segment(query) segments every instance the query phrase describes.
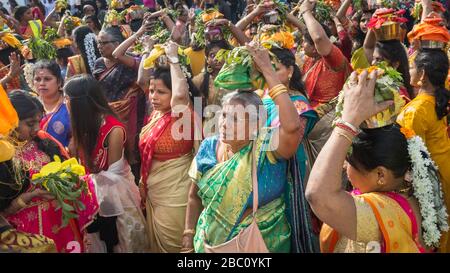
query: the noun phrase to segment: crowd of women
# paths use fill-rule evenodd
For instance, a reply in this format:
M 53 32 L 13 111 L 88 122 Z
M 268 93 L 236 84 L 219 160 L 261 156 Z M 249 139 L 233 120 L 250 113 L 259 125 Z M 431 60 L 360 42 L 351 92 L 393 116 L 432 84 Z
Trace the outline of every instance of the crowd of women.
M 230 251 L 233 240 L 242 240 L 234 251 L 257 251 L 307 253 L 346 252 L 450 252 L 449 216 L 447 210 L 450 205 L 450 129 L 448 118 L 450 107 L 450 32 L 449 3 L 428 0 L 398 1 L 306 0 L 302 1 L 262 0 L 233 1 L 233 5 L 222 0 L 109 1 L 83 1 L 81 6 L 70 6 L 65 0 L 57 0 L 49 10 L 38 1 L 0 13 L 0 252 L 131 252 L 178 253 Z M 49 169 L 62 161 L 82 166 L 76 185 L 83 185 L 83 191 L 66 186 L 68 173 L 57 174 Z

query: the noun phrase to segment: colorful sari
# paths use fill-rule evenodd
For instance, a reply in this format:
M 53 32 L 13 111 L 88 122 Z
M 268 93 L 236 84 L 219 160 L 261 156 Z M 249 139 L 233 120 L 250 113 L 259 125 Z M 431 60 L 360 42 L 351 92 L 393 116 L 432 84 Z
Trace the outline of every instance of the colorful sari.
M 70 117 L 66 104 L 62 103 L 55 112 L 46 114 L 41 121 L 40 124 L 41 129 L 45 131 L 61 143 L 64 147 L 68 146 L 71 138 L 71 134 Z
M 191 181 L 188 175 L 189 167 L 193 158 L 192 152 L 193 148 L 192 133 L 190 140 L 174 140 L 171 134 L 172 127 L 179 118 L 171 117 L 171 112 L 162 114 L 154 110 L 149 124 L 142 129 L 140 141 L 140 149 L 142 157 L 142 174 L 143 188 L 146 198 L 147 225 L 149 230 L 151 252 L 162 253 L 179 253 L 182 246 L 182 240 L 185 222 L 185 216 L 188 199 L 188 193 L 191 185 Z
M 191 167 L 190 176 L 199 188 L 198 194 L 201 199 L 204 208 L 198 220 L 194 240 L 195 252 L 204 252 L 204 241 L 213 246 L 221 244 L 231 239 L 251 224 L 252 218 L 251 214 L 244 217 L 245 211 L 252 207 L 253 198 L 251 173 L 252 159 L 252 145 L 257 145 L 256 151 L 259 194 L 259 206 L 256 216 L 258 225 L 269 252 L 291 252 L 291 231 L 287 216 L 284 195 L 286 187 L 286 171 L 287 165 L 285 160 L 277 160 L 273 154 L 267 151 L 273 134 L 274 129 L 270 129 L 266 132 L 262 132 L 258 138 L 224 162 L 218 163 L 216 153 L 218 142 L 218 136 L 207 138 L 203 141 Z
M 88 180 L 89 195 L 83 196 L 81 201 L 86 205 L 86 210 L 79 212 L 79 218 L 70 220 L 68 226 L 61 228 L 62 220 L 62 211 L 56 209 L 57 205 L 55 201 L 49 201 L 38 198 L 33 199 L 29 205 L 15 214 L 8 217 L 8 221 L 19 231 L 46 236 L 55 242 L 58 252 L 71 252 L 75 246 L 75 251 L 84 251 L 83 234 L 86 227 L 92 220 L 97 208 L 96 196 L 95 197 L 93 184 Z M 18 150 L 14 159 L 26 169 L 30 171 L 30 176 L 39 171 L 43 166 L 52 161 L 49 156 L 40 150 L 35 141 L 30 141 L 22 148 Z M 42 139 L 49 139 L 57 142 L 49 135 L 43 131 L 39 131 L 38 137 Z M 59 143 L 61 153 L 64 157 L 68 157 L 67 153 Z
M 306 170 L 307 158 L 304 146 L 303 140 L 313 128 L 317 118 L 317 114 L 309 104 L 308 100 L 301 93 L 297 92 L 290 95 L 291 100 L 296 108 L 300 117 L 306 119 L 306 122 L 301 142 L 294 157 L 289 160 L 288 177 L 288 185 L 286 193 L 286 203 L 289 204 L 288 211 L 289 220 L 292 231 L 292 251 L 298 253 L 310 253 L 319 251 L 319 243 L 317 235 L 313 234 L 312 213 L 304 194 L 306 186 L 306 182 L 305 178 Z M 279 127 L 279 121 L 278 110 L 273 100 L 267 96 L 262 100 L 268 112 L 268 119 L 267 126 L 274 127 Z
M 321 251 L 324 253 L 337 253 L 341 252 L 356 253 L 423 253 L 427 251 L 419 242 L 419 229 L 417 220 L 410 205 L 404 197 L 396 193 L 391 192 L 379 193 L 370 193 L 358 195 L 355 190 L 353 198 L 356 206 L 357 228 L 357 235 L 356 242 L 341 236 L 333 229 L 324 223 L 321 233 Z

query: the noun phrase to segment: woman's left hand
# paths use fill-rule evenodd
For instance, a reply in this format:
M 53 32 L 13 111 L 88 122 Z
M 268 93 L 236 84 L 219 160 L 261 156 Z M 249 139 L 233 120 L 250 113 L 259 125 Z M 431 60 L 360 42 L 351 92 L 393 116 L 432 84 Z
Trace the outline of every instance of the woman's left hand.
M 260 45 L 259 43 L 258 43 L 253 42 L 253 41 L 246 45 L 246 46 L 249 51 L 251 56 L 252 56 L 253 60 L 257 67 L 260 72 L 264 73 L 264 70 L 271 69 L 273 69 L 271 61 L 268 50 Z
M 178 56 L 178 46 L 175 42 L 171 41 L 169 41 L 165 47 L 165 54 L 166 54 L 168 58 L 177 58 Z
M 380 103 L 376 103 L 374 94 L 375 90 L 375 85 L 377 77 L 376 71 L 373 71 L 369 76 L 367 71 L 365 70 L 358 76 L 356 72 L 354 72 L 350 75 L 348 83 L 345 84 L 343 89 L 344 95 L 344 103 L 342 115 L 342 120 L 348 122 L 357 127 L 365 120 L 386 109 L 393 104 L 393 101 L 385 101 Z

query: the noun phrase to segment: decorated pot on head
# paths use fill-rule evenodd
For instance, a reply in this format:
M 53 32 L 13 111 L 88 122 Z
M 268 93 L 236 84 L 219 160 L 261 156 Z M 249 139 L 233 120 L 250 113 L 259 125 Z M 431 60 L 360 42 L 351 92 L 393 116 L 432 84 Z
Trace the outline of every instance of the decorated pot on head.
M 401 25 L 409 20 L 403 17 L 405 10 L 401 10 L 397 11 L 391 8 L 382 8 L 375 11 L 367 26 L 375 32 L 376 39 L 379 41 L 398 40 L 402 41 L 406 34 L 406 30 Z
M 402 75 L 398 71 L 391 67 L 385 62 L 381 62 L 375 66 L 372 66 L 367 69 L 370 74 L 373 70 L 377 70 L 377 78 L 375 88 L 375 101 L 378 103 L 389 100 L 394 101 L 394 104 L 384 111 L 378 113 L 365 121 L 361 125 L 362 128 L 380 128 L 395 123 L 397 117 L 405 103 L 400 94 L 400 89 L 403 84 L 402 79 Z M 344 97 L 344 93 L 342 90 L 338 97 L 338 102 L 336 106 L 336 118 L 333 123 L 334 125 L 342 116 Z M 359 75 L 363 70 L 361 69 L 355 70 Z M 346 84 L 348 84 L 349 78 Z
M 419 24 L 415 25 L 413 29 L 409 32 L 407 36 L 410 43 L 414 45 L 417 41 L 419 46 L 422 49 L 439 49 L 444 50 L 450 40 L 450 35 L 447 29 L 443 25 L 443 20 L 437 13 L 432 13 Z

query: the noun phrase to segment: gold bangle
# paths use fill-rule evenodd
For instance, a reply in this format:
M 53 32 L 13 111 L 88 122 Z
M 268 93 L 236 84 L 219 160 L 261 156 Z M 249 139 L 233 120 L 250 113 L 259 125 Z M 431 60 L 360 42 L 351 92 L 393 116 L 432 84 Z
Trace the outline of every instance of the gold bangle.
M 283 84 L 279 84 L 275 86 L 269 90 L 269 96 L 273 99 L 278 95 L 280 94 L 277 94 L 283 91 L 287 91 L 287 89 Z
M 180 253 L 194 253 L 194 248 L 182 248 L 180 251 Z
M 351 145 L 353 143 L 351 138 L 349 136 L 342 132 L 337 132 L 338 135 L 343 137 L 347 140 L 348 140 Z
M 15 200 L 18 200 L 16 201 L 20 208 L 22 209 L 26 207 L 27 207 L 27 205 L 23 200 L 21 197 L 19 197 Z
M 188 235 L 195 235 L 195 233 L 196 233 L 194 229 L 186 229 L 185 231 L 184 229 L 183 236 L 190 234 Z

